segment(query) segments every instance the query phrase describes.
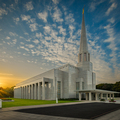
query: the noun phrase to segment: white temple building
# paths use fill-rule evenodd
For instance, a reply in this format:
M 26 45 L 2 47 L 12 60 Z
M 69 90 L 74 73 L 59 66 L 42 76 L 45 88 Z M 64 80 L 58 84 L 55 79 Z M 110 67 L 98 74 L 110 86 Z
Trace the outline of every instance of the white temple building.
M 48 100 L 55 100 L 56 98 L 61 99 L 79 98 L 79 100 L 83 99 L 90 100 L 97 100 L 101 98 L 106 97 L 107 100 L 108 96 L 108 93 L 110 98 L 113 97 L 114 99 L 114 93 L 119 93 L 114 91 L 110 91 L 100 90 L 96 89 L 96 75 L 93 71 L 93 65 L 90 61 L 90 54 L 88 50 L 87 40 L 86 35 L 85 25 L 84 16 L 84 11 L 83 9 L 82 24 L 81 34 L 80 43 L 80 47 L 78 57 L 78 62 L 76 66 L 75 66 L 68 64 L 62 66 L 58 68 L 52 69 L 43 73 L 26 80 L 17 84 L 15 88 L 14 86 L 14 98 L 29 99 Z

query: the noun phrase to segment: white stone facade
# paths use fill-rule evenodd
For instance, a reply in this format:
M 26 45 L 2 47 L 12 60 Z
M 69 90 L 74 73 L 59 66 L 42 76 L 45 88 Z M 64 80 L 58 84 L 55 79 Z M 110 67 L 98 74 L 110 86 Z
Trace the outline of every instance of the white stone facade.
M 56 98 L 57 97 L 61 99 L 72 98 L 76 98 L 76 91 L 75 93 L 76 87 L 76 82 L 79 83 L 79 88 L 80 90 L 87 89 L 95 89 L 95 77 L 93 72 L 85 70 L 82 70 L 81 68 L 73 66 L 74 65 L 67 64 L 63 66 L 56 69 L 53 69 L 41 74 L 24 81 L 20 83 L 18 83 L 14 89 L 14 96 L 15 98 L 30 99 L 38 99 L 45 100 L 49 99 L 51 100 L 55 100 Z M 58 88 L 58 81 L 60 84 L 59 89 Z M 60 89 L 59 94 L 58 96 L 58 90 Z M 83 87 L 82 85 L 83 83 Z
M 56 97 L 60 99 L 73 98 L 79 97 L 78 91 L 77 93 L 76 90 L 94 90 L 96 86 L 96 75 L 97 74 L 93 73 L 93 66 L 91 62 L 90 61 L 90 54 L 88 51 L 86 34 L 84 18 L 84 13 L 83 15 L 82 22 L 82 26 L 80 44 L 80 48 L 78 58 L 78 64 L 75 66 L 68 64 L 65 65 L 55 69 L 50 70 L 46 72 L 36 76 L 17 84 L 15 88 L 14 89 L 14 96 L 15 98 L 30 99 L 38 99 L 44 100 L 48 99 L 55 100 L 56 98 Z

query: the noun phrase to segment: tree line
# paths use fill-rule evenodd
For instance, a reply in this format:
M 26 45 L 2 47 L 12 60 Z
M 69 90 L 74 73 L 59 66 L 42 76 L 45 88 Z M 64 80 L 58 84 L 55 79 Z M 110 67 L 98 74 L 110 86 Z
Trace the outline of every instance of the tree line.
M 96 85 L 96 89 L 100 89 L 104 90 L 115 91 L 120 92 L 120 81 L 118 82 L 114 83 L 116 84 L 113 84 L 109 83 L 111 84 L 107 83 L 103 83 Z
M 3 98 L 14 97 L 14 86 L 12 87 L 8 87 L 6 88 L 0 87 L 0 98 Z
M 99 89 L 111 91 L 115 91 L 120 92 L 120 81 L 118 82 L 114 83 L 116 84 L 107 83 L 103 83 L 96 85 L 96 89 Z M 120 94 L 115 94 L 116 98 L 118 95 L 120 98 Z

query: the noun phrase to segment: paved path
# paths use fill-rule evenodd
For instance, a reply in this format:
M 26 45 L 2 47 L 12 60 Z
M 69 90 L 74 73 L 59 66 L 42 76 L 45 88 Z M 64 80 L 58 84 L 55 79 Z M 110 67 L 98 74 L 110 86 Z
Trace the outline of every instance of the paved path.
M 52 104 L 46 105 L 42 105 L 26 106 L 16 107 L 6 108 L 0 109 L 0 120 L 34 120 L 32 119 L 37 120 L 91 120 L 89 119 L 82 119 L 74 118 L 64 117 L 50 116 L 46 115 L 32 114 L 25 113 L 13 111 L 14 110 L 24 109 L 29 108 L 27 109 L 32 108 L 47 107 L 51 106 L 55 106 L 68 105 L 77 104 L 92 103 L 88 101 L 84 101 L 86 102 L 69 103 Z M 113 112 L 100 117 L 93 120 L 120 120 L 120 109 L 118 110 Z M 94 102 L 96 101 L 91 101 Z

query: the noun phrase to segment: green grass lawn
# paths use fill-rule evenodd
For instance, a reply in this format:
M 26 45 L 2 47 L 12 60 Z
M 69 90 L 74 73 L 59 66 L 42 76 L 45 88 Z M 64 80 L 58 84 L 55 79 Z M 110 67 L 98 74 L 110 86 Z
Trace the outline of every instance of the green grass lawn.
M 36 105 L 50 104 L 54 104 L 57 102 L 54 100 L 35 100 L 23 99 L 19 99 L 13 98 L 11 99 L 15 101 L 13 102 L 2 102 L 2 108 L 13 107 L 19 106 L 23 106 Z M 75 100 L 59 100 L 58 103 L 62 103 L 75 102 L 79 102 Z

